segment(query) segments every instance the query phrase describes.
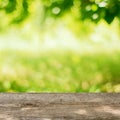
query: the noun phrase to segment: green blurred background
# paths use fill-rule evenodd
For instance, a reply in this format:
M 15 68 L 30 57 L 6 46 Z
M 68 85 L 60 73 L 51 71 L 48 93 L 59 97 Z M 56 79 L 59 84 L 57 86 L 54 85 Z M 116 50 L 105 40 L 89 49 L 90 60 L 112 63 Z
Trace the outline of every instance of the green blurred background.
M 120 0 L 0 0 L 0 92 L 120 92 Z

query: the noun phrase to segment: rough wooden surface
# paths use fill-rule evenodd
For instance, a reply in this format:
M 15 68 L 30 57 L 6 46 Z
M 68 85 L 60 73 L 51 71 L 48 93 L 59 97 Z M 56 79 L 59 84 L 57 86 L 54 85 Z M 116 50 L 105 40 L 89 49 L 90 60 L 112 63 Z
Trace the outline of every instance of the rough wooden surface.
M 13 94 L 5 93 L 0 93 L 0 120 L 120 120 L 120 94 L 118 93 L 109 94 L 105 93 L 92 94 L 94 93 L 88 94 L 58 94 L 50 93 L 52 94 L 46 93 L 47 94 L 42 93 L 42 94 L 22 93 L 11 93 Z

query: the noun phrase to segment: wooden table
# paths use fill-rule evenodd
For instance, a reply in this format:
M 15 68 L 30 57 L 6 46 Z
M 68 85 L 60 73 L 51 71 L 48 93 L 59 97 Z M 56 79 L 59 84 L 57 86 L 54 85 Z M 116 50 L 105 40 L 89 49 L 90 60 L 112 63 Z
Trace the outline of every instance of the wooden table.
M 120 120 L 120 93 L 62 93 L 13 93 L 0 93 L 0 120 Z

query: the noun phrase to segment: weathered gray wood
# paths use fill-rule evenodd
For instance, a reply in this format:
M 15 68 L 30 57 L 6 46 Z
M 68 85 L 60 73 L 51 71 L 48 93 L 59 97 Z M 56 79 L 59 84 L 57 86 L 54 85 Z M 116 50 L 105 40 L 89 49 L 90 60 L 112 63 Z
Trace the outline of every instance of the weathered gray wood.
M 72 94 L 68 93 L 64 94 L 44 93 L 39 94 L 31 93 L 11 93 L 13 94 L 7 93 L 0 93 L 0 120 L 120 120 L 120 93 L 102 93 L 92 94 L 94 93 L 88 94 L 76 94 L 78 93 Z

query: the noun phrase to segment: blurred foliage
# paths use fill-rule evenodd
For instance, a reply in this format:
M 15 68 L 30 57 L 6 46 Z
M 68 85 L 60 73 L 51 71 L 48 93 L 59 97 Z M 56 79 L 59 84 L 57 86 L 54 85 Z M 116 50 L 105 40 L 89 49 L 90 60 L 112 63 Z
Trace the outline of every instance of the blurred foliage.
M 32 53 L 29 49 L 29 52 L 25 51 L 19 51 L 10 49 L 0 50 L 0 91 L 3 92 L 120 92 L 120 54 L 119 49 L 117 52 L 113 50 L 118 48 L 116 46 L 117 42 L 119 45 L 119 38 L 117 38 L 119 20 L 113 18 L 120 18 L 120 0 L 0 0 L 0 30 L 7 28 L 11 25 L 14 24 L 20 25 L 20 23 L 23 23 L 19 29 L 14 28 L 9 32 L 13 32 L 13 36 L 7 38 L 6 43 L 10 42 L 13 46 L 17 45 L 13 43 L 11 39 L 16 40 L 24 41 L 26 37 L 29 42 L 33 40 L 32 46 L 36 47 L 43 48 L 39 41 L 45 37 L 46 42 L 50 41 L 50 39 L 62 41 L 64 45 L 70 43 L 72 38 L 72 34 L 71 36 L 67 35 L 75 32 L 81 41 L 85 40 L 91 42 L 91 44 L 98 43 L 101 47 L 95 46 L 95 49 L 91 52 L 85 53 L 83 49 L 89 48 L 91 49 L 90 43 L 85 43 L 87 47 L 81 47 L 78 52 L 66 51 L 60 51 L 56 48 L 54 52 L 48 50 L 45 54 L 38 51 Z M 72 32 L 68 33 L 64 33 L 64 28 L 65 24 Z M 47 32 L 43 28 L 40 32 L 41 23 L 44 22 L 43 26 L 47 25 Z M 97 25 L 89 22 L 89 21 L 93 21 L 94 23 L 101 22 L 102 26 L 95 27 Z M 86 37 L 90 32 L 94 32 L 89 39 Z M 55 25 L 51 24 L 51 23 L 58 18 L 62 18 L 56 21 Z M 1 37 L 1 43 L 4 43 L 5 39 Z M 109 24 L 112 22 L 111 26 L 105 23 L 105 21 Z M 114 41 L 110 44 L 106 44 L 111 41 Z M 81 46 L 85 46 L 80 42 Z M 49 35 L 53 36 L 52 39 Z M 104 21 L 100 21 L 102 18 Z M 55 29 L 57 25 L 58 29 Z M 78 53 L 82 51 L 84 53 Z M 32 49 L 31 46 L 27 45 Z M 106 25 L 107 31 L 105 28 Z M 97 29 L 100 29 L 99 32 Z M 25 42 L 22 45 L 24 46 Z M 42 50 L 45 52 L 45 49 Z M 94 29 L 92 28 L 97 27 Z M 57 43 L 60 44 L 60 42 Z
M 43 2 L 44 9 L 45 11 L 46 17 L 49 16 L 57 17 L 62 15 L 63 13 L 71 8 L 72 5 L 73 7 L 73 0 L 42 0 Z
M 6 22 L 6 21 L 11 24 L 12 23 L 18 23 L 22 21 L 27 17 L 29 12 L 28 13 L 28 8 L 30 1 L 31 0 L 0 0 L 0 7 L 1 13 L 0 11 L 1 15 L 0 17 L 4 20 L 1 22 Z M 5 18 L 5 21 L 3 17 L 5 17 L 8 16 L 7 21 Z
M 15 51 L 1 51 L 0 54 L 1 54 L 0 61 L 0 91 L 5 92 L 120 92 L 120 52 L 106 53 L 101 52 L 103 53 L 94 54 L 86 53 L 87 54 L 74 53 L 71 51 L 65 52 L 65 51 L 58 54 L 58 52 L 49 52 L 49 54 L 43 53 L 34 53 Z
M 82 19 L 90 18 L 92 21 L 97 22 L 102 19 L 104 19 L 104 20 L 108 22 L 106 23 L 111 23 L 115 17 L 116 17 L 120 18 L 120 10 L 119 12 L 120 8 L 120 0 L 81 0 L 81 7 Z
M 30 14 L 31 14 L 30 10 L 32 6 L 31 5 L 32 3 L 39 2 L 44 12 L 44 16 L 39 15 L 39 16 L 46 18 L 51 16 L 56 18 L 61 16 L 66 13 L 71 12 L 75 13 L 73 14 L 75 15 L 71 17 L 75 17 L 78 19 L 83 19 L 81 20 L 90 19 L 95 23 L 103 19 L 109 23 L 111 23 L 115 17 L 120 18 L 120 0 L 34 0 L 36 1 L 28 0 L 0 0 L 0 10 L 6 12 L 6 15 L 11 14 L 11 21 L 8 22 L 14 23 L 18 23 L 24 20 Z M 37 10 L 39 11 L 42 9 L 40 8 Z

